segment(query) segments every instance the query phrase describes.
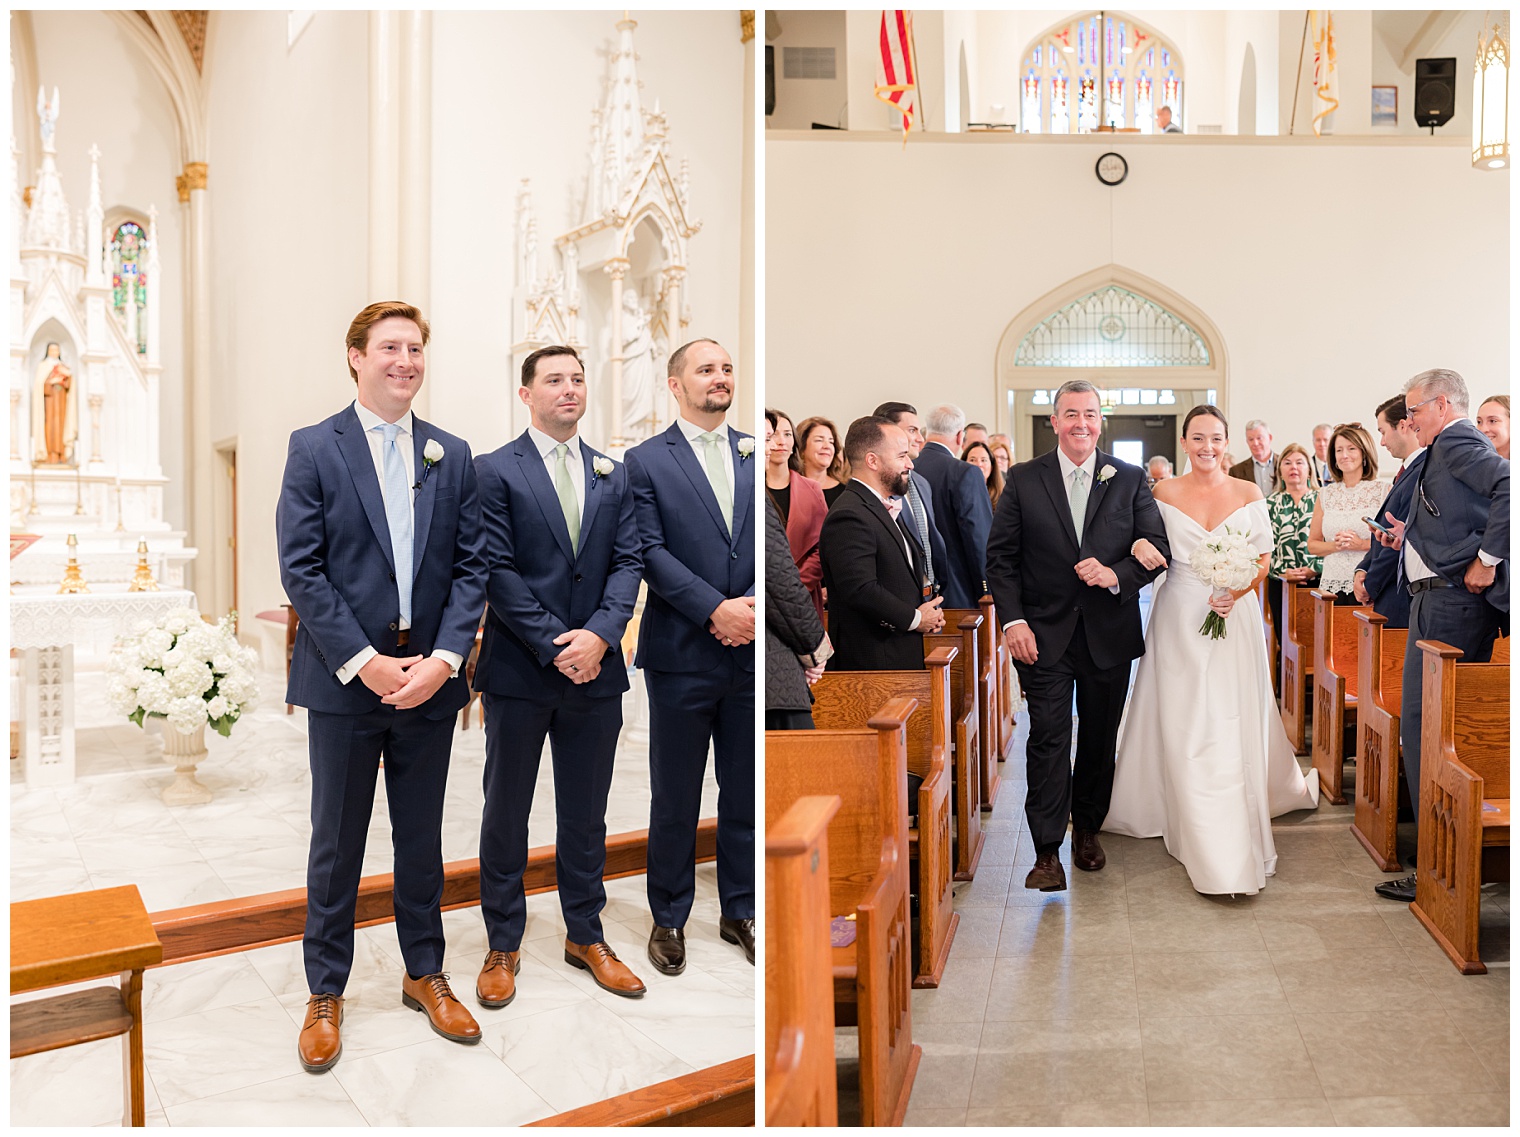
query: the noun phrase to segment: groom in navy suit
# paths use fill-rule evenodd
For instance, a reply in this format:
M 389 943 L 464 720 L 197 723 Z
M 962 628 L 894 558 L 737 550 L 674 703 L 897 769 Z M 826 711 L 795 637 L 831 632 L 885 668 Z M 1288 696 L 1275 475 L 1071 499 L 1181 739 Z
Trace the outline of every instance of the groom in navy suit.
M 685 968 L 684 927 L 694 899 L 695 841 L 707 752 L 712 743 L 719 786 L 717 851 L 721 938 L 740 945 L 754 963 L 755 693 L 754 438 L 731 429 L 724 420 L 733 398 L 733 365 L 726 350 L 705 338 L 679 347 L 669 358 L 669 386 L 680 407 L 680 418 L 670 428 L 627 452 L 628 475 L 634 492 L 649 594 L 641 625 L 637 665 L 644 669 L 650 708 L 651 816 L 648 841 L 647 888 L 654 924 L 647 952 L 654 966 L 664 974 L 680 974 Z
M 450 991 L 443 965 L 441 821 L 454 718 L 469 698 L 460 667 L 474 640 L 485 598 L 484 542 L 470 449 L 464 441 L 412 416 L 410 406 L 423 381 L 429 328 L 418 309 L 400 301 L 371 304 L 354 318 L 345 343 L 357 400 L 326 421 L 292 433 L 276 517 L 282 583 L 300 622 L 291 660 L 286 702 L 307 708 L 312 797 L 304 956 L 310 995 L 298 1045 L 302 1066 L 315 1074 L 329 1069 L 339 1058 L 343 995 L 352 962 L 356 897 L 382 756 L 393 833 L 395 925 L 406 969 L 401 1001 L 427 1015 L 434 1031 L 456 1042 L 478 1043 L 479 1027 Z
M 606 943 L 599 915 L 605 904 L 605 815 L 622 715 L 621 695 L 630 687 L 619 644 L 637 598 L 643 566 L 627 471 L 584 443 L 576 428 L 588 407 L 582 362 L 569 346 L 536 349 L 523 363 L 519 396 L 530 409 L 531 425 L 518 439 L 476 460 L 487 540 L 487 621 L 474 681 L 486 709 L 485 801 L 480 844 L 481 907 L 488 934 L 488 952 L 477 983 L 477 999 L 484 1007 L 502 1007 L 513 1000 L 526 917 L 523 875 L 528 860 L 528 823 L 544 740 L 550 741 L 554 776 L 556 881 L 566 928 L 565 961 L 589 972 L 600 987 L 623 997 L 640 997 L 646 988 Z

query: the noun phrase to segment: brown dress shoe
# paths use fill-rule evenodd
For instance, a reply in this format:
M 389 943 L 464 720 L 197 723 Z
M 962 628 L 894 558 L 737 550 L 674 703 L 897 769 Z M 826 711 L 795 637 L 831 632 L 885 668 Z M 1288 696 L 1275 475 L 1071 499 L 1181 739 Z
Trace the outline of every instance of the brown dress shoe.
M 481 1036 L 480 1028 L 470 1013 L 451 992 L 446 973 L 437 973 L 414 980 L 408 975 L 404 976 L 402 987 L 402 1005 L 426 1014 L 433 1030 L 442 1037 L 465 1044 L 479 1043 Z
M 597 984 L 604 989 L 616 995 L 631 998 L 641 997 L 645 992 L 645 986 L 619 958 L 606 942 L 600 942 L 589 945 L 577 945 L 566 939 L 564 949 L 564 960 L 577 968 L 588 970 Z
M 1034 866 L 1026 877 L 1025 888 L 1049 892 L 1066 890 L 1067 884 L 1064 869 L 1059 860 L 1057 851 L 1038 855 Z
M 720 917 L 720 936 L 724 941 L 741 945 L 749 963 L 753 966 L 755 959 L 755 951 L 754 940 L 755 922 L 753 918 L 737 919 L 732 920 L 726 917 Z
M 1106 865 L 1106 856 L 1099 842 L 1097 831 L 1076 831 L 1074 835 L 1073 863 L 1076 868 L 1085 871 L 1099 871 Z
M 323 1073 L 335 1064 L 341 1053 L 340 1027 L 342 1014 L 343 997 L 330 993 L 310 995 L 298 1041 L 298 1051 L 301 1064 L 306 1071 L 312 1073 Z
M 489 950 L 477 981 L 477 1001 L 484 1007 L 493 1009 L 507 1006 L 515 997 L 515 976 L 520 970 L 520 953 Z
M 652 930 L 648 944 L 647 953 L 651 962 L 661 973 L 669 975 L 678 975 L 685 971 L 686 963 L 684 935 L 682 928 L 671 928 L 655 925 Z

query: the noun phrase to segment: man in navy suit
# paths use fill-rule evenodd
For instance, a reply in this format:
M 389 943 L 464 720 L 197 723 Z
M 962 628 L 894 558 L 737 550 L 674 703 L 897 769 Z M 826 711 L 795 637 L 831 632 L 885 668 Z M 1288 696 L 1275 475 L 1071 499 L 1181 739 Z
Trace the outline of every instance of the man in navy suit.
M 927 441 L 914 459 L 914 468 L 931 486 L 934 513 L 945 548 L 946 563 L 943 571 L 935 570 L 948 609 L 976 609 L 987 592 L 986 548 L 992 524 L 992 510 L 984 476 L 978 468 L 960 460 L 959 451 L 964 439 L 965 415 L 959 408 L 948 404 L 936 407 L 927 415 L 926 432 Z
M 925 572 L 932 596 L 940 596 L 944 590 L 940 578 L 947 563 L 946 549 L 936 519 L 932 487 L 918 470 L 911 470 L 904 500 L 906 510 L 925 556 Z M 878 406 L 872 415 L 888 419 L 903 429 L 907 435 L 910 460 L 917 461 L 926 442 L 916 410 L 912 405 L 901 402 L 887 402 Z
M 1402 394 L 1379 405 L 1376 414 L 1376 424 L 1384 448 L 1401 463 L 1390 490 L 1372 518 L 1380 520 L 1389 513 L 1398 518 L 1406 517 L 1423 469 L 1426 454 L 1407 416 L 1405 400 Z M 1373 541 L 1353 576 L 1353 590 L 1360 603 L 1372 605 L 1376 613 L 1385 617 L 1390 628 L 1408 628 L 1410 601 L 1406 583 L 1399 578 L 1399 552 Z
M 1418 825 L 1423 824 L 1420 799 L 1423 653 L 1415 646 L 1419 640 L 1438 640 L 1462 650 L 1464 662 L 1488 662 L 1503 614 L 1508 612 L 1509 578 L 1508 566 L 1509 464 L 1468 418 L 1469 399 L 1465 381 L 1454 370 L 1436 369 L 1420 373 L 1404 384 L 1407 417 L 1425 449 L 1425 460 L 1405 515 L 1388 512 L 1381 518 L 1393 535 L 1374 534 L 1380 542 L 1401 551 L 1400 575 L 1411 597 L 1408 638 L 1403 679 L 1400 731 L 1404 776 Z M 1378 895 L 1408 903 L 1415 899 L 1414 875 L 1375 885 Z
M 530 409 L 531 425 L 517 440 L 476 459 L 487 544 L 487 619 L 474 681 L 486 712 L 485 802 L 480 843 L 481 910 L 488 932 L 488 952 L 477 983 L 477 1001 L 493 1009 L 513 1000 L 526 917 L 523 875 L 528 859 L 528 822 L 545 737 L 550 741 L 555 784 L 557 890 L 566 927 L 565 961 L 590 973 L 598 986 L 623 997 L 640 997 L 646 988 L 606 943 L 599 915 L 605 905 L 605 815 L 622 715 L 621 696 L 630 687 L 619 644 L 637 598 L 642 569 L 638 533 L 626 470 L 592 449 L 576 433 L 588 405 L 583 365 L 572 348 L 554 345 L 533 351 L 523 363 L 519 396 Z
M 681 346 L 670 356 L 668 384 L 681 410 L 676 424 L 627 452 L 627 470 L 634 494 L 649 593 L 641 624 L 637 665 L 644 670 L 650 705 L 651 820 L 649 825 L 647 888 L 654 924 L 647 952 L 662 974 L 680 974 L 685 968 L 684 927 L 694 899 L 695 841 L 707 752 L 711 741 L 719 787 L 717 853 L 721 938 L 739 944 L 754 963 L 755 691 L 754 438 L 730 428 L 724 420 L 733 398 L 733 366 L 727 351 L 707 338 Z
M 303 946 L 310 996 L 297 1047 L 303 1067 L 314 1074 L 328 1069 L 339 1059 L 343 994 L 352 962 L 355 906 L 378 769 L 383 758 L 394 845 L 394 919 L 406 968 L 401 1001 L 427 1015 L 434 1031 L 459 1043 L 479 1042 L 479 1025 L 450 991 L 443 965 L 441 821 L 454 718 L 470 697 L 458 670 L 474 642 L 485 595 L 484 540 L 470 449 L 464 441 L 414 417 L 409 408 L 423 381 L 429 328 L 418 309 L 397 301 L 367 306 L 352 322 L 346 339 L 349 368 L 358 388 L 355 403 L 323 422 L 292 433 L 276 517 L 282 584 L 300 620 L 285 701 L 307 708 L 312 792 L 312 832 L 307 875 L 307 916 Z

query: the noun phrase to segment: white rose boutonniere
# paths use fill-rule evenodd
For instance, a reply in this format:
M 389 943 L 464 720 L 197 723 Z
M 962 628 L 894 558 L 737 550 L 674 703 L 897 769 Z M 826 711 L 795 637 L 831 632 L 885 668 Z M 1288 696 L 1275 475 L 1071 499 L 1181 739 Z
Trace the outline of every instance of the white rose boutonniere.
M 613 473 L 614 465 L 612 460 L 604 456 L 598 456 L 593 459 L 592 466 L 593 473 L 592 484 L 594 485 L 599 477 L 608 477 Z
M 755 440 L 751 437 L 740 438 L 737 444 L 738 451 L 742 460 L 746 460 L 751 457 L 755 449 Z
M 1110 464 L 1105 464 L 1099 472 L 1097 480 L 1100 484 L 1105 483 L 1114 476 L 1117 472 L 1116 468 Z
M 420 490 L 433 466 L 443 459 L 445 451 L 437 439 L 427 439 L 423 449 L 423 472 L 413 487 L 413 491 Z

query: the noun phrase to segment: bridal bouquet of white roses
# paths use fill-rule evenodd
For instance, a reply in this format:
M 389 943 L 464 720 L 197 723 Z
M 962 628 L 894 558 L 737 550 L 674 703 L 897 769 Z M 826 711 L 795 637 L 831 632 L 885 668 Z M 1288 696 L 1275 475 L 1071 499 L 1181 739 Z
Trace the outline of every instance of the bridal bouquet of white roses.
M 148 716 L 167 719 L 169 727 L 188 736 L 208 723 L 225 738 L 242 713 L 254 707 L 258 694 L 254 671 L 257 652 L 238 643 L 232 628 L 235 612 L 214 625 L 206 624 L 196 610 L 184 608 L 171 611 L 157 622 L 139 621 L 131 635 L 117 641 L 111 653 L 107 697 L 110 707 L 141 727 Z
M 1249 531 L 1237 532 L 1227 527 L 1222 534 L 1211 538 L 1199 546 L 1192 555 L 1191 566 L 1195 574 L 1213 589 L 1214 599 L 1224 593 L 1246 588 L 1253 584 L 1259 571 L 1259 555 L 1249 542 Z M 1214 639 L 1223 639 L 1227 635 L 1225 619 L 1211 609 L 1200 628 L 1200 633 Z

